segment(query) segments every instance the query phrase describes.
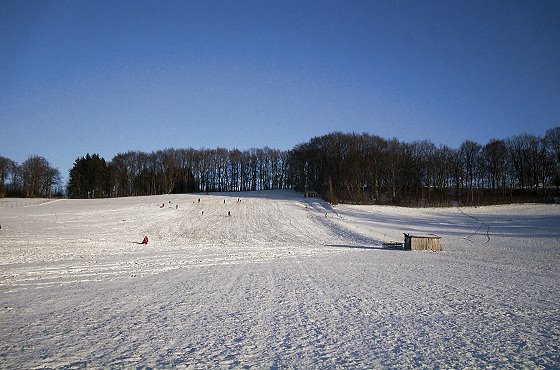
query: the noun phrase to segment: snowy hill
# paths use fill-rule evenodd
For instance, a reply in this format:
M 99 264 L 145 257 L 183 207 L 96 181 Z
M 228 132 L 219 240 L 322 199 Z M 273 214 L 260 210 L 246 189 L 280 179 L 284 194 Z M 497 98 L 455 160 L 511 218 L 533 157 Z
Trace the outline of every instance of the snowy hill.
M 95 200 L 61 200 L 48 202 L 0 199 L 0 326 L 0 363 L 2 368 L 145 367 L 214 367 L 303 368 L 346 367 L 350 368 L 473 367 L 559 367 L 560 302 L 560 207 L 553 205 L 518 205 L 472 208 L 416 209 L 379 206 L 334 206 L 287 190 L 250 193 L 173 195 Z M 381 249 L 382 242 L 402 240 L 403 232 L 435 233 L 442 236 L 443 252 L 409 252 Z M 146 234 L 150 240 L 147 245 L 138 244 Z

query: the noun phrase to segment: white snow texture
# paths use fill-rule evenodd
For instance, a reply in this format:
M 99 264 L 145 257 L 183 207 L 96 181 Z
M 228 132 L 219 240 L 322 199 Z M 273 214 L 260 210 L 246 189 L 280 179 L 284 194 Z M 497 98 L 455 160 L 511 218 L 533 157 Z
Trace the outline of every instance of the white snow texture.
M 560 368 L 560 207 L 556 205 L 515 205 L 469 208 L 435 208 L 414 209 L 384 206 L 334 206 L 287 190 L 248 193 L 171 195 L 94 200 L 44 201 L 0 198 L 0 368 L 390 368 Z M 382 242 L 403 241 L 403 233 L 434 233 L 441 236 L 443 252 L 416 252 L 381 248 Z M 146 234 L 150 240 L 146 246 L 139 243 Z

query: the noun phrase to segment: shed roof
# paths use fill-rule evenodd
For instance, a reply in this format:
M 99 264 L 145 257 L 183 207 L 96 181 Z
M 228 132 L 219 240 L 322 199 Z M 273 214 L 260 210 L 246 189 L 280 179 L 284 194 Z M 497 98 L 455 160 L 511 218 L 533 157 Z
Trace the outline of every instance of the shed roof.
M 442 237 L 435 234 L 414 234 L 402 233 L 406 236 L 404 237 L 419 238 L 427 238 L 438 239 L 442 239 L 440 238 Z

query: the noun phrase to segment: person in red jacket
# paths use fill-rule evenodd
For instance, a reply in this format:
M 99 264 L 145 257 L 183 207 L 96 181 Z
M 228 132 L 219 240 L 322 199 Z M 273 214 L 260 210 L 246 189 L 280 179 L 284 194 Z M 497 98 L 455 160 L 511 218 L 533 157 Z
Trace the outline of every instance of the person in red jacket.
M 141 244 L 148 244 L 148 240 L 149 241 L 147 236 L 144 236 L 143 240 Z

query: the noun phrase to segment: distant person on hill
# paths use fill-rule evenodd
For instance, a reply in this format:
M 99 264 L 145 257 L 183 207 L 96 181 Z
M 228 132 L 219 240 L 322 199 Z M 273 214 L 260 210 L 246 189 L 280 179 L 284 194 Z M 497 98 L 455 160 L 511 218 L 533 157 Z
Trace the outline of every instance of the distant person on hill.
M 141 244 L 148 244 L 149 241 L 147 236 L 144 236 L 143 240 Z

